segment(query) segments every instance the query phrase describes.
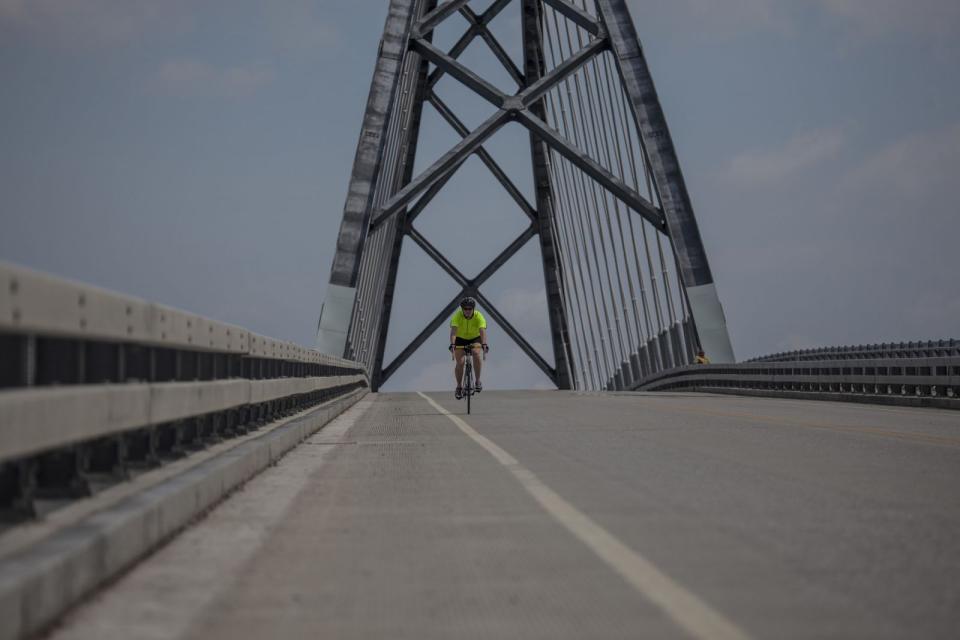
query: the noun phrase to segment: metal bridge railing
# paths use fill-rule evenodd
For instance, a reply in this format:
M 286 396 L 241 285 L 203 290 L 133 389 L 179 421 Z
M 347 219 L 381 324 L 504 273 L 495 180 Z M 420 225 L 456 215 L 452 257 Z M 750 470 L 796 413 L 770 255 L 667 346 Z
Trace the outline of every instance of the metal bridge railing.
M 832 347 L 778 353 L 748 360 L 747 362 L 782 362 L 836 360 L 856 360 L 884 358 L 891 359 L 941 357 L 960 356 L 960 340 L 945 340 L 873 344 L 867 345 Z
M 87 496 L 95 485 L 123 480 L 135 469 L 152 467 L 222 439 L 242 434 L 278 419 L 368 387 L 367 373 L 360 365 L 193 314 L 10 265 L 0 264 L 0 518 L 10 521 L 34 515 L 36 500 Z
M 899 398 L 906 404 L 960 408 L 960 354 L 944 356 L 914 357 L 837 358 L 833 359 L 780 361 L 755 361 L 732 365 L 690 365 L 654 374 L 633 388 L 639 391 L 683 391 L 758 392 L 762 395 L 794 395 L 823 399 L 893 400 Z

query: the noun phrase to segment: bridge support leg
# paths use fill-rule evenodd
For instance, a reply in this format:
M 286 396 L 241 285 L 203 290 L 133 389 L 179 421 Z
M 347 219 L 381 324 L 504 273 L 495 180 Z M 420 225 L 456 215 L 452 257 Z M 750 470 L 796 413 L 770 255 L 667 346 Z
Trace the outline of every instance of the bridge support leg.
M 610 44 L 630 105 L 633 118 L 642 140 L 645 154 L 653 173 L 657 193 L 661 201 L 675 255 L 701 346 L 712 361 L 719 363 L 735 361 L 723 311 L 714 282 L 675 149 L 652 78 L 625 0 L 597 0 L 598 10 L 609 34 Z
M 388 263 L 388 270 L 382 303 L 382 322 L 377 341 L 373 370 L 369 372 L 371 380 L 371 391 L 377 392 L 384 381 L 383 364 L 401 252 L 404 238 L 408 228 L 408 214 L 406 210 L 398 214 L 391 252 Z M 407 185 L 413 176 L 423 108 L 429 92 L 428 80 L 429 62 L 424 59 L 419 64 L 416 88 L 411 111 L 405 162 L 401 185 Z M 427 13 L 435 8 L 437 0 L 428 0 L 422 12 Z M 426 38 L 432 40 L 432 31 Z
M 545 142 L 531 132 L 529 136 L 532 156 L 534 184 L 536 193 L 537 219 L 549 318 L 556 373 L 555 383 L 559 389 L 572 389 L 570 369 L 572 361 L 571 344 L 561 292 L 562 281 L 561 264 L 555 249 L 555 228 L 549 169 L 547 165 L 548 148 Z M 540 0 L 523 0 L 522 13 L 522 24 L 524 51 L 524 76 L 527 87 L 544 76 L 543 37 L 540 31 L 541 17 Z M 528 108 L 542 121 L 546 118 L 544 102 L 542 98 Z
M 376 182 L 382 166 L 391 111 L 395 100 L 413 16 L 416 0 L 391 0 L 362 126 L 360 138 L 354 162 L 327 293 L 319 321 L 317 342 L 319 351 L 340 357 L 346 356 L 348 349 L 347 339 L 355 302 L 361 259 L 370 221 L 372 199 Z

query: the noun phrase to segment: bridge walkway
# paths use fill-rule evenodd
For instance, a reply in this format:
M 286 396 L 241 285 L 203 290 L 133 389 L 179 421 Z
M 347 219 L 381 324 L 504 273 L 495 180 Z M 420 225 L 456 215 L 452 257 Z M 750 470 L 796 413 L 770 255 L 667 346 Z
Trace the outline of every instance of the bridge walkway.
M 471 416 L 449 394 L 371 394 L 64 621 L 51 635 L 55 638 L 485 638 L 955 638 L 960 624 L 960 420 L 957 413 L 832 403 L 686 394 L 621 394 L 485 391 Z M 459 423 L 437 409 L 458 414 Z

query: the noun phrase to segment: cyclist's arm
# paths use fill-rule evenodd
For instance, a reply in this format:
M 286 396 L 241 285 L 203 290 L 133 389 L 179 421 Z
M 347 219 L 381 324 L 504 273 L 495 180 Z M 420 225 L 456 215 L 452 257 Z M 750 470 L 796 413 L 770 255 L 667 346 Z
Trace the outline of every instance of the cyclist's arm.
M 450 337 L 449 342 L 450 344 L 454 344 L 456 342 L 456 338 L 458 329 L 457 327 L 452 325 L 450 328 Z
M 481 344 L 487 344 L 487 335 L 486 328 L 480 328 L 480 332 Z

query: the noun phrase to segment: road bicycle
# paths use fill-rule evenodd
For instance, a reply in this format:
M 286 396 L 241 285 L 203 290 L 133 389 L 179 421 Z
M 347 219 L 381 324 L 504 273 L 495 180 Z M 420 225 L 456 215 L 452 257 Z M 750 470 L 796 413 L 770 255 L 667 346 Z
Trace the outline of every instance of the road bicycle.
M 473 359 L 471 353 L 465 353 L 464 360 L 464 368 L 462 391 L 463 396 L 466 400 L 467 408 L 467 414 L 471 414 L 471 399 L 476 390 L 473 385 Z M 455 346 L 455 350 L 473 350 L 482 349 L 482 345 L 475 343 L 463 346 L 459 345 Z M 485 352 L 482 357 L 485 361 Z

